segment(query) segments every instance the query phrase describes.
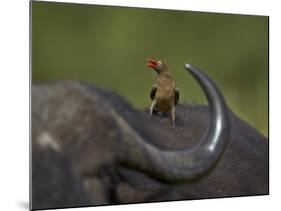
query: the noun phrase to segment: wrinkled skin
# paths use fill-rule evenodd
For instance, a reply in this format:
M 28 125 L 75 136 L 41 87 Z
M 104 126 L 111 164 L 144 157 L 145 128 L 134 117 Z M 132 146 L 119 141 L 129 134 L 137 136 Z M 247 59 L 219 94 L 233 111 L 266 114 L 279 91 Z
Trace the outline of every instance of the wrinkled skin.
M 32 186 L 33 199 L 32 204 L 32 209 L 51 207 L 115 204 L 154 201 L 204 198 L 247 195 L 268 194 L 268 140 L 254 129 L 230 112 L 231 128 L 230 136 L 224 152 L 214 167 L 203 174 L 186 182 L 173 184 L 158 180 L 147 172 L 140 171 L 136 168 L 130 168 L 119 163 L 120 156 L 125 156 L 128 149 L 124 150 L 120 144 L 126 136 L 115 118 L 122 118 L 130 127 L 137 134 L 147 142 L 161 149 L 170 149 L 175 150 L 188 149 L 194 146 L 206 131 L 209 121 L 209 110 L 206 106 L 198 105 L 177 105 L 176 129 L 172 128 L 169 118 L 165 115 L 155 114 L 151 120 L 147 112 L 134 109 L 129 103 L 117 94 L 100 89 L 94 86 L 73 82 L 63 82 L 50 85 L 33 85 L 32 90 L 32 151 L 33 155 Z M 57 177 L 56 181 L 67 181 L 66 185 L 62 185 L 64 189 L 57 188 L 59 184 L 50 182 L 51 177 Z M 113 116 L 109 109 L 113 109 L 117 116 Z M 111 107 L 104 107 L 104 101 Z M 41 165 L 42 171 L 35 169 Z M 89 96 L 94 97 L 95 100 L 89 100 Z M 50 171 L 48 177 L 45 173 Z M 49 185 L 45 185 L 47 179 Z M 38 193 L 41 194 L 38 200 Z

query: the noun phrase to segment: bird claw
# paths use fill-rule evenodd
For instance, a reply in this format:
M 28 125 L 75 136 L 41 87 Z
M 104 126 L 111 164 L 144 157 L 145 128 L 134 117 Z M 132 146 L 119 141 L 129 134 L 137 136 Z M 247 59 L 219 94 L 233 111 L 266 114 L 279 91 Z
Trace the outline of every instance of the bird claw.
M 172 120 L 173 128 L 177 127 L 175 125 L 175 119 Z
M 152 118 L 152 113 L 153 113 L 151 109 L 150 108 L 149 113 L 150 118 Z

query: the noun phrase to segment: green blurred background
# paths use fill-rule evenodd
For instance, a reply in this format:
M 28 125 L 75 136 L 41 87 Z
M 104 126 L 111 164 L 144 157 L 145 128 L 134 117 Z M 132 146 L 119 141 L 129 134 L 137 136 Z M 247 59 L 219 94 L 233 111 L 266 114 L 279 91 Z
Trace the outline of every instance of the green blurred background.
M 184 71 L 183 64 L 188 62 L 204 70 L 220 87 L 230 108 L 239 116 L 268 137 L 268 17 L 209 13 L 181 11 L 88 5 L 32 1 L 32 82 L 70 79 L 88 81 L 108 89 L 113 90 L 124 96 L 136 107 L 143 108 L 150 104 L 149 93 L 157 74 L 145 66 L 145 59 L 149 57 L 160 59 L 168 64 L 181 91 L 181 102 L 207 103 L 201 89 L 191 76 Z

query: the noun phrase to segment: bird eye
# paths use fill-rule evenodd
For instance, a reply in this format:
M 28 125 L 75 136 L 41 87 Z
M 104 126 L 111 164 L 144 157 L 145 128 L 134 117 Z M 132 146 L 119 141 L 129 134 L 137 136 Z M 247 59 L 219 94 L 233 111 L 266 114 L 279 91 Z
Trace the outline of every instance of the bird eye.
M 158 65 L 161 65 L 163 63 L 160 61 L 158 61 Z

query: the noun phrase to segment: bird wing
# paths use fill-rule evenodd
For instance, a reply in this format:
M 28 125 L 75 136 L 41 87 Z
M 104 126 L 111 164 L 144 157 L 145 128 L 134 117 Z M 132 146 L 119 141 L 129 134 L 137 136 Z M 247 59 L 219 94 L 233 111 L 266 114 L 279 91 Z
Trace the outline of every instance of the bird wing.
M 152 87 L 150 94 L 151 101 L 152 100 L 153 100 L 155 96 L 157 89 L 157 87 L 155 83 Z
M 175 93 L 175 104 L 176 106 L 178 102 L 180 97 L 180 92 L 178 87 L 175 87 L 174 91 Z

